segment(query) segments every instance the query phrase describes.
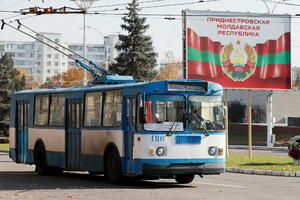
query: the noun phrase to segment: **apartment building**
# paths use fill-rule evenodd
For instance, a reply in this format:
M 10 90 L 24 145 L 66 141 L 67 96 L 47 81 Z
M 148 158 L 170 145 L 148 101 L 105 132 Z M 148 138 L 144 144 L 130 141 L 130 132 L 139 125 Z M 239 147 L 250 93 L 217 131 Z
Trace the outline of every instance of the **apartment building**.
M 0 41 L 0 56 L 4 55 L 5 53 L 9 53 L 12 57 L 14 61 L 16 68 L 21 68 L 25 69 L 26 73 L 33 75 L 42 83 L 46 81 L 48 77 L 49 78 L 59 73 L 65 72 L 69 67 L 74 67 L 75 65 L 74 60 L 70 59 L 66 56 L 50 47 L 37 40 L 32 42 L 8 41 Z M 118 40 L 118 35 L 110 35 L 104 37 L 104 44 L 86 44 L 86 55 L 87 59 L 92 60 L 98 64 L 106 65 L 114 60 L 117 55 L 117 52 L 114 48 Z M 77 43 L 69 43 L 62 41 L 62 33 L 47 33 L 43 32 L 36 36 L 38 39 L 50 43 L 46 40 L 42 36 L 46 37 L 67 48 L 75 52 L 80 55 L 83 55 L 83 44 Z M 50 44 L 60 50 L 76 58 L 75 54 L 67 51 L 58 45 L 54 43 Z

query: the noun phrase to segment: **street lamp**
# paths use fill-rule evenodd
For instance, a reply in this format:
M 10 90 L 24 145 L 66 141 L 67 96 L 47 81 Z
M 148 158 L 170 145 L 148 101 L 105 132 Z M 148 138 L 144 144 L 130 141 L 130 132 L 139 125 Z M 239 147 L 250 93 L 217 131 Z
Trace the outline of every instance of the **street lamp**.
M 105 45 L 105 37 L 103 33 L 98 29 L 94 27 L 86 26 L 86 28 L 92 29 L 99 33 L 103 38 L 104 49 L 105 53 L 104 51 L 105 55 L 104 54 L 105 58 L 105 68 L 108 69 L 108 62 L 107 55 L 108 57 L 107 49 Z
M 273 123 L 272 105 L 272 96 L 273 92 L 272 90 L 268 93 L 267 98 L 267 145 L 268 147 L 272 147 L 274 146 L 274 142 L 272 139 L 273 131 L 272 133 Z M 283 4 L 285 2 L 289 0 L 274 1 L 272 0 L 262 0 L 267 8 L 268 10 L 268 14 L 273 14 L 275 9 L 279 4 Z M 269 7 L 267 3 L 267 1 L 274 3 L 276 3 L 275 4 L 272 9 L 272 11 Z
M 91 7 L 94 2 L 99 1 L 97 0 L 70 0 L 77 4 L 78 7 L 84 11 L 83 18 L 83 57 L 86 57 L 86 25 L 86 14 L 85 12 Z M 87 82 L 87 79 L 86 70 L 84 70 L 83 82 L 84 86 Z

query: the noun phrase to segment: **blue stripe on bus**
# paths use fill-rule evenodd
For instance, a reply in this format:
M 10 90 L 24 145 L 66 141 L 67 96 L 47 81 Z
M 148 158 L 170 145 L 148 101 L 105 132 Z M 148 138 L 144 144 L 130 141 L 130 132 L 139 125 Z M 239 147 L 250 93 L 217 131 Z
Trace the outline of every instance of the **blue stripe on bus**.
M 137 161 L 144 163 L 216 163 L 225 162 L 225 158 L 201 158 L 187 159 L 181 158 L 183 159 L 134 159 Z
M 175 143 L 178 144 L 200 144 L 201 142 L 201 138 L 203 137 L 199 136 L 185 136 L 179 135 L 181 136 L 176 136 L 175 139 Z

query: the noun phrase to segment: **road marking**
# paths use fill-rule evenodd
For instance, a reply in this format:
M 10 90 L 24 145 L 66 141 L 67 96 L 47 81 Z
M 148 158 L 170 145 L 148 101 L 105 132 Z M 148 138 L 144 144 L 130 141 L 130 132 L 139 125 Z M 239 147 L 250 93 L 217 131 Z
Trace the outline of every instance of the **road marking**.
M 197 182 L 193 182 L 193 184 L 197 184 L 208 185 L 218 186 L 227 187 L 242 188 L 247 188 L 244 186 L 231 185 L 225 184 L 219 184 L 211 183 Z

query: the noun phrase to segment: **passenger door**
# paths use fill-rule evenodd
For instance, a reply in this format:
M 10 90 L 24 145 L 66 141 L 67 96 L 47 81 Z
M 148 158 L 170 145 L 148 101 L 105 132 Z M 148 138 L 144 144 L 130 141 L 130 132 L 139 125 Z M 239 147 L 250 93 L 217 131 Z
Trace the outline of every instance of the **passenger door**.
M 29 103 L 26 101 L 17 101 L 16 107 L 17 106 L 16 110 L 17 114 L 16 121 L 16 144 L 17 150 L 16 148 L 17 158 L 17 162 L 21 163 L 25 163 L 27 160 L 28 139 L 28 119 Z
M 66 135 L 66 150 L 67 168 L 70 169 L 80 169 L 81 151 L 81 134 L 82 122 L 83 104 L 83 100 L 81 99 L 68 99 L 67 102 L 67 118 L 66 123 L 67 121 L 66 128 L 67 126 Z
M 125 132 L 124 137 L 125 150 L 126 164 L 126 172 L 129 172 L 133 170 L 133 151 L 134 140 L 135 124 L 135 97 L 133 96 L 127 96 L 125 97 L 126 117 L 124 131 Z

